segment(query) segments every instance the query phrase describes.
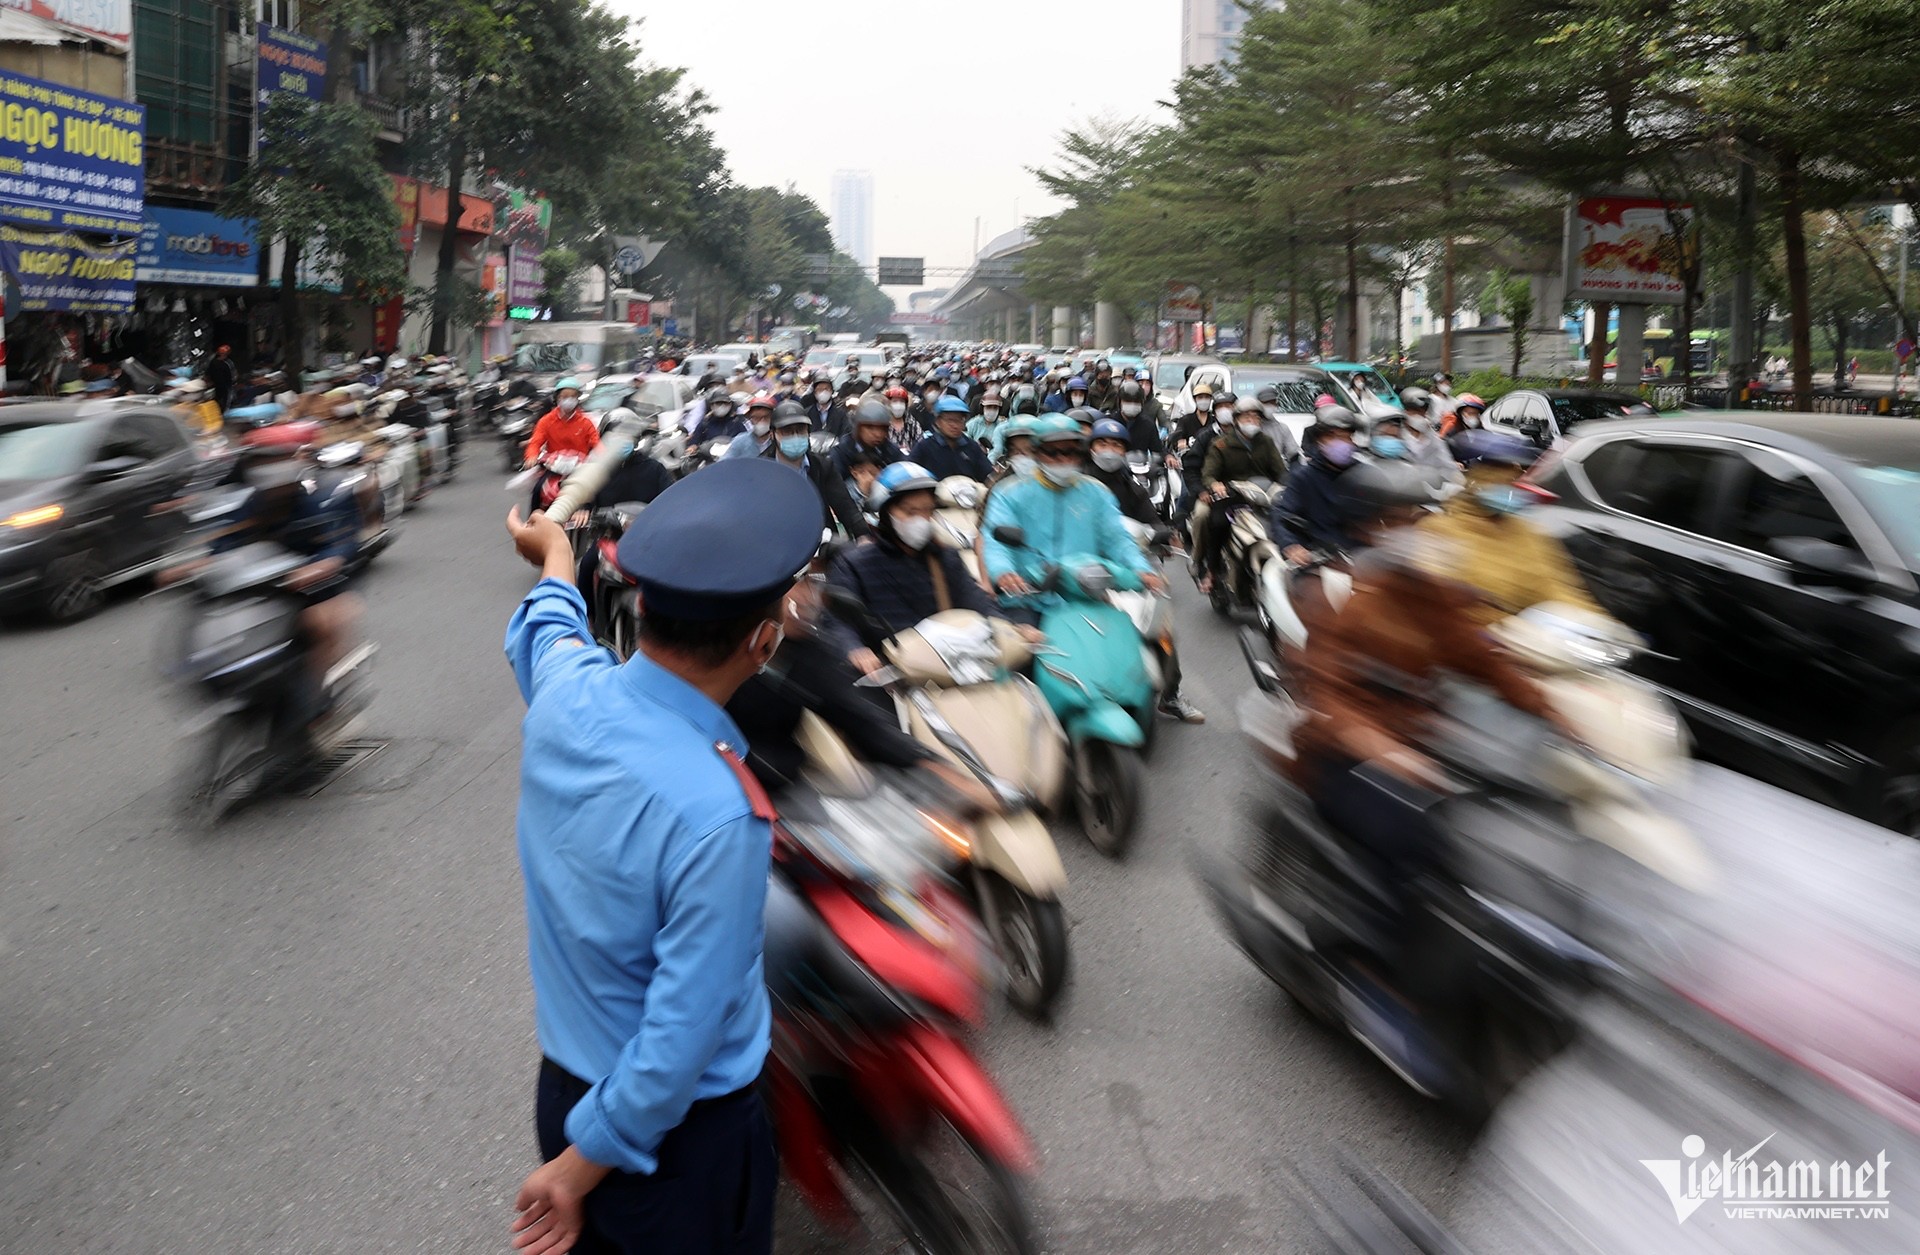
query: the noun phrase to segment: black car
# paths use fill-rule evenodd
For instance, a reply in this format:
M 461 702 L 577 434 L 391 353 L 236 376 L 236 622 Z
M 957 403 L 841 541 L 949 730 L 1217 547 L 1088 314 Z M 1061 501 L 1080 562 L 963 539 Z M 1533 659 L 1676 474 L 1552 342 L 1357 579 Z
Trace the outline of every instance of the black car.
M 59 622 L 80 618 L 98 608 L 108 588 L 152 572 L 180 539 L 186 525 L 181 500 L 205 467 L 191 439 L 166 408 L 138 399 L 83 402 L 38 402 L 0 407 L 0 613 L 35 610 Z
M 1487 427 L 1522 435 L 1544 449 L 1552 447 L 1557 440 L 1570 437 L 1576 429 L 1589 422 L 1610 420 L 1641 413 L 1652 415 L 1652 407 L 1633 394 L 1587 389 L 1520 389 L 1504 395 L 1490 405 L 1482 420 Z
M 1535 484 L 1559 497 L 1535 516 L 1564 540 L 1599 602 L 1651 642 L 1638 668 L 1669 692 L 1693 729 L 1703 753 L 1767 780 L 1833 803 L 1910 835 L 1920 836 L 1920 424 L 1906 418 L 1742 413 L 1591 423 L 1557 457 L 1549 454 L 1532 474 Z

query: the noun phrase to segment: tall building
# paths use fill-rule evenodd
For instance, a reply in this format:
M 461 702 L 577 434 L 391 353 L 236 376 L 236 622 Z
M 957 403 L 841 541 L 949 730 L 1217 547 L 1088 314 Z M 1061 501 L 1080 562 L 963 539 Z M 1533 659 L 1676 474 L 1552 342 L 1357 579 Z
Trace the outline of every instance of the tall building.
M 875 262 L 872 241 L 872 176 L 868 170 L 842 170 L 833 172 L 831 189 L 831 230 L 836 247 L 864 267 L 871 267 Z
M 1231 61 L 1235 45 L 1248 17 L 1234 0 L 1182 0 L 1181 70 Z M 1279 7 L 1280 0 L 1264 0 L 1266 7 Z

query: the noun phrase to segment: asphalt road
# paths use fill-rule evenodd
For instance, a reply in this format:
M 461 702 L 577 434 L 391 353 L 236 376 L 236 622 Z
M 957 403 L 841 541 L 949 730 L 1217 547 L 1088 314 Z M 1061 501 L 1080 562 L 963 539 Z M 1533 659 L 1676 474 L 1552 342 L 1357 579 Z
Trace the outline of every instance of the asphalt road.
M 471 462 L 463 479 L 427 500 L 365 581 L 378 691 L 367 730 L 386 750 L 315 796 L 275 799 L 209 832 L 184 831 L 169 809 L 177 708 L 155 665 L 173 609 L 166 598 L 121 598 L 80 626 L 0 629 L 0 941 L 0 1209 L 7 1250 L 114 1252 L 504 1251 L 509 1198 L 535 1160 L 530 1107 L 537 1062 L 513 831 L 521 706 L 500 650 L 505 621 L 532 578 L 504 541 L 501 477 Z M 1253 775 L 1231 709 L 1248 684 L 1233 636 L 1176 577 L 1188 693 L 1211 717 L 1204 727 L 1167 726 L 1152 759 L 1143 831 L 1129 860 L 1115 865 L 1064 832 L 1075 970 L 1055 1024 L 1035 1027 L 1003 1011 L 985 1033 L 984 1050 L 1040 1148 L 1035 1192 L 1047 1250 L 1064 1255 L 1301 1251 L 1309 1241 L 1289 1184 L 1294 1161 L 1338 1140 L 1378 1163 L 1427 1202 L 1443 1202 L 1468 1136 L 1395 1083 L 1369 1055 L 1309 1022 L 1221 936 L 1187 868 L 1189 851 L 1231 838 Z M 782 1251 L 846 1250 L 788 1202 L 782 1210 Z

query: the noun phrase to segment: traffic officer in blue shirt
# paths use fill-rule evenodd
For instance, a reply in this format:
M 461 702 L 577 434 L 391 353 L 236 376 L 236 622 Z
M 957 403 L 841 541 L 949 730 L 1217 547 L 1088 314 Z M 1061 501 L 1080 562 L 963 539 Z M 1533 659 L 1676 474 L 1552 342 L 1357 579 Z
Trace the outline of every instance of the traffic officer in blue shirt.
M 749 749 L 722 705 L 773 656 L 782 639 L 782 599 L 818 545 L 820 500 L 804 474 L 762 458 L 725 461 L 671 486 L 633 523 L 616 555 L 640 589 L 639 647 L 625 665 L 593 644 L 565 532 L 543 515 L 507 521 L 518 551 L 543 572 L 507 628 L 506 650 L 526 702 L 518 831 L 541 1064 L 535 1113 L 543 1165 L 525 1180 L 515 1201 L 514 1246 L 533 1255 L 644 1251 L 651 1255 L 762 1255 L 769 1251 L 777 1167 L 769 1126 L 755 1087 L 768 1051 L 771 1017 L 762 971 L 762 917 L 770 858 L 772 810 L 743 764 Z

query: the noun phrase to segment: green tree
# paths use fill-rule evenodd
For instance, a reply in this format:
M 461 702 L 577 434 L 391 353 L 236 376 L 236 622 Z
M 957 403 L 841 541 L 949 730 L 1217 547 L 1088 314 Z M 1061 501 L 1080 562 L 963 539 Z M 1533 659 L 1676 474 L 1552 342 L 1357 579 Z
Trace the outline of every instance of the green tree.
M 232 216 L 258 219 L 260 238 L 284 241 L 279 287 L 280 333 L 287 371 L 304 370 L 305 317 L 297 283 L 303 264 L 315 273 L 336 276 L 344 292 L 369 301 L 383 301 L 405 289 L 405 262 L 398 243 L 399 222 L 388 177 L 379 163 L 374 122 L 356 105 L 311 102 L 287 93 L 277 93 L 263 113 L 258 161 L 226 192 L 223 209 Z

